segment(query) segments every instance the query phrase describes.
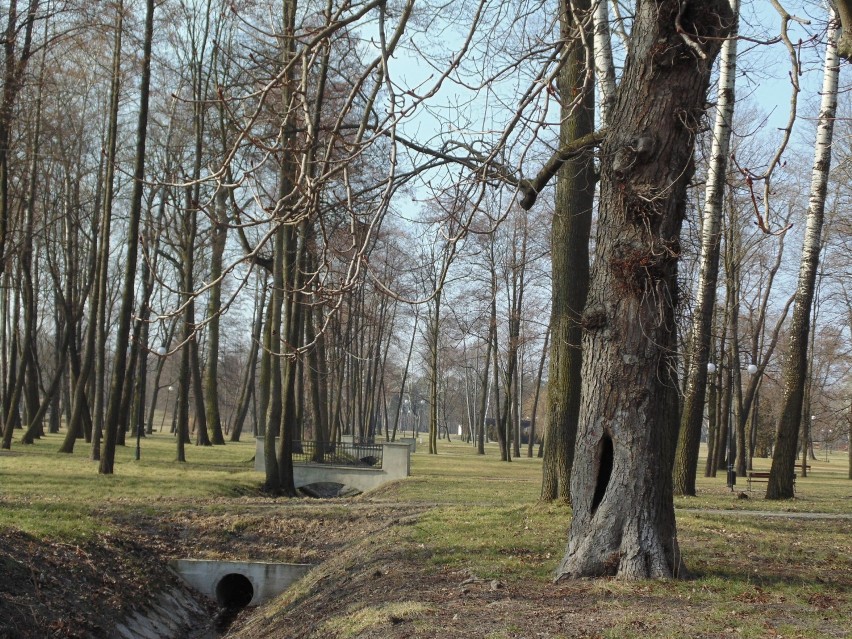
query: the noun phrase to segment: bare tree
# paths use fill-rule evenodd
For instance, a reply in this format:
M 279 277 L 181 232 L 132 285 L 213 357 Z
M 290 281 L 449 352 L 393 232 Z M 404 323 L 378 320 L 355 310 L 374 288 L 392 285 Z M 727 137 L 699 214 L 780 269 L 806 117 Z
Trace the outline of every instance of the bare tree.
M 565 162 L 557 173 L 556 199 L 551 235 L 553 298 L 550 324 L 553 335 L 551 346 L 547 401 L 548 418 L 545 439 L 541 499 L 570 499 L 570 478 L 579 418 L 581 386 L 582 339 L 581 316 L 588 292 L 589 278 L 589 242 L 596 183 L 592 150 L 585 150 Z M 557 81 L 560 95 L 560 145 L 568 145 L 591 134 L 594 129 L 594 95 L 588 45 L 591 35 L 588 17 L 592 2 L 563 2 L 560 11 L 560 29 L 568 51 Z M 608 104 L 609 95 L 603 95 L 604 104 Z M 600 29 L 608 29 L 608 25 L 600 25 Z
M 734 111 L 737 44 L 737 37 L 731 37 L 722 44 L 719 82 L 710 161 L 707 180 L 701 237 L 701 268 L 699 278 L 697 305 L 694 309 L 686 387 L 675 461 L 674 478 L 674 494 L 694 495 L 705 400 L 713 310 L 716 302 L 716 286 L 718 274 L 721 220 L 724 202 L 724 192 Z M 730 0 L 731 10 L 737 21 L 739 20 L 739 0 Z M 736 36 L 736 24 L 732 29 L 732 36 Z
M 617 92 L 611 127 L 602 148 L 600 208 L 589 297 L 582 319 L 584 351 L 596 353 L 583 361 L 583 388 L 576 453 L 571 482 L 573 514 L 566 553 L 557 572 L 559 578 L 613 574 L 626 579 L 665 578 L 680 574 L 682 560 L 676 539 L 671 477 L 676 436 L 677 384 L 674 371 L 674 309 L 677 291 L 678 238 L 683 217 L 686 189 L 692 172 L 694 141 L 706 97 L 713 60 L 733 21 L 728 2 L 685 3 L 666 2 L 638 2 L 624 73 Z
M 824 66 L 824 73 L 809 205 L 801 263 L 796 291 L 788 351 L 783 366 L 784 396 L 781 416 L 777 424 L 775 445 L 766 496 L 769 499 L 793 498 L 794 494 L 794 469 L 807 369 L 807 351 L 814 291 L 821 248 L 821 239 L 825 204 L 831 159 L 831 148 L 837 101 L 839 65 L 836 47 L 836 30 L 833 22 L 829 29 Z
M 116 327 L 116 349 L 107 415 L 106 433 L 99 471 L 103 474 L 112 474 L 114 466 L 114 451 L 118 425 L 125 421 L 120 414 L 127 370 L 126 362 L 132 316 L 134 307 L 139 233 L 144 182 L 150 87 L 150 69 L 153 29 L 154 0 L 147 0 L 143 45 L 143 66 L 140 84 L 140 105 L 137 125 L 133 188 L 127 230 L 126 253 L 126 268 L 124 273 L 122 299 Z

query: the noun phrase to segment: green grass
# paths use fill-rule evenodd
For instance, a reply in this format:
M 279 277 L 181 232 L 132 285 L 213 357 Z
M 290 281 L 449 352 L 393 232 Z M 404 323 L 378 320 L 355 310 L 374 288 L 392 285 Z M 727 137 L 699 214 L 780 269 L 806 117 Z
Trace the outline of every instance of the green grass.
M 215 447 L 187 446 L 188 463 L 177 463 L 174 439 L 170 435 L 156 433 L 142 440 L 140 461 L 135 461 L 135 440 L 125 447 L 117 447 L 114 475 L 98 475 L 98 462 L 89 460 L 90 447 L 82 441 L 77 442 L 73 455 L 56 453 L 63 440 L 63 435 L 48 435 L 29 446 L 14 444 L 12 452 L 0 452 L 0 529 L 11 527 L 36 536 L 76 538 L 107 530 L 110 524 L 98 514 L 106 509 L 116 510 L 184 508 L 213 500 L 257 492 L 259 476 L 253 469 L 254 441 Z
M 704 458 L 699 461 L 700 472 L 696 485 L 698 497 L 681 497 L 674 499 L 677 508 L 708 508 L 789 512 L 849 513 L 852 509 L 852 481 L 848 479 L 849 455 L 844 451 L 832 453 L 827 462 L 824 453 L 818 455 L 819 459 L 808 462 L 811 466 L 807 477 L 798 476 L 796 482 L 796 498 L 792 500 L 764 500 L 766 483 L 754 483 L 752 492 L 748 490 L 746 478 L 739 477 L 733 493 L 726 487 L 726 472 L 720 471 L 715 478 L 703 478 Z M 769 471 L 771 459 L 757 458 L 754 461 L 754 470 Z M 748 495 L 748 499 L 737 499 L 737 494 L 742 492 Z
M 596 636 L 676 638 L 699 637 L 851 637 L 848 622 L 852 615 L 852 519 L 766 517 L 743 511 L 852 513 L 852 481 L 847 479 L 847 453 L 836 453 L 829 462 L 815 460 L 810 477 L 798 479 L 796 500 L 766 501 L 758 489 L 742 500 L 726 488 L 724 475 L 698 479 L 698 497 L 676 499 L 679 541 L 691 578 L 667 582 L 626 583 L 607 580 L 580 581 L 566 597 L 586 597 L 595 601 Z M 258 493 L 263 477 L 252 470 L 254 441 L 211 448 L 187 447 L 188 463 L 176 463 L 173 437 L 159 433 L 142 441 L 142 461 L 134 461 L 134 443 L 118 450 L 114 476 L 100 476 L 82 441 L 74 455 L 58 455 L 61 436 L 51 434 L 31 446 L 14 445 L 12 453 L 0 453 L 0 530 L 17 529 L 39 537 L 66 541 L 94 536 L 109 529 L 113 520 L 125 521 L 135 513 L 186 512 L 233 515 L 228 524 L 236 531 L 249 530 L 263 522 L 251 506 L 272 501 Z M 428 570 L 436 574 L 469 574 L 482 580 L 497 580 L 521 590 L 531 583 L 546 593 L 564 549 L 571 508 L 564 505 L 538 503 L 542 461 L 524 458 L 508 463 L 500 462 L 494 445 L 483 458 L 467 444 L 440 442 L 438 456 L 417 452 L 412 459 L 412 476 L 359 499 L 364 502 L 427 506 L 412 524 L 393 526 L 385 533 L 395 547 L 421 551 Z M 389 618 L 411 619 L 415 628 L 426 609 L 419 601 L 403 602 L 398 609 L 377 601 L 328 619 L 331 635 L 356 637 L 362 630 L 388 623 Z M 508 618 L 505 627 L 488 630 L 493 637 L 527 636 Z M 301 510 L 345 507 L 304 500 L 278 503 Z M 768 467 L 768 460 L 757 460 L 757 467 Z
M 597 632 L 588 635 L 615 638 L 772 637 L 851 637 L 848 621 L 852 616 L 852 519 L 812 519 L 762 516 L 743 511 L 852 514 L 852 481 L 846 480 L 847 458 L 843 452 L 827 462 L 814 461 L 811 476 L 798 479 L 796 500 L 767 501 L 758 489 L 743 499 L 726 487 L 724 475 L 698 479 L 698 497 L 676 499 L 679 541 L 691 577 L 685 580 L 638 584 L 600 580 L 579 589 L 595 601 Z M 510 464 L 497 462 L 495 450 L 485 458 L 474 456 L 468 447 L 444 444 L 438 456 L 414 456 L 412 479 L 382 491 L 381 498 L 435 504 L 408 532 L 412 543 L 430 548 L 432 570 L 466 572 L 486 580 L 495 578 L 520 587 L 532 580 L 547 588 L 563 552 L 571 509 L 563 505 L 537 503 L 541 469 L 539 460 L 522 459 Z M 504 630 L 494 632 L 493 637 L 520 637 L 508 622 Z M 768 467 L 768 460 L 756 460 L 757 467 Z

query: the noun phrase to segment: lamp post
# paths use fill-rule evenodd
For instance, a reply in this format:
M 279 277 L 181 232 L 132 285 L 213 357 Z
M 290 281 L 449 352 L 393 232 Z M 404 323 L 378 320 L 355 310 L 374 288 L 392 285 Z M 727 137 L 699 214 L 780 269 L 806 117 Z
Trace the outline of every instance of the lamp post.
M 161 360 L 160 365 L 160 372 L 164 364 L 164 359 L 168 354 L 168 349 L 165 343 L 163 343 L 156 349 L 156 353 Z M 161 422 L 160 431 L 161 433 L 164 425 L 166 411 L 164 410 Z M 168 395 L 167 397 L 166 410 L 168 407 Z M 167 389 L 171 392 L 171 386 Z
M 168 410 L 169 404 L 171 401 L 171 394 L 174 388 L 171 384 L 167 388 L 168 393 L 167 398 L 166 406 L 163 414 L 160 429 L 160 433 L 163 430 L 164 424 Z
M 426 400 L 420 399 L 419 402 L 413 402 L 413 413 L 414 419 L 412 435 L 413 437 L 417 437 L 416 432 L 419 432 L 420 418 L 420 413 Z
M 734 434 L 735 426 L 733 404 L 733 394 L 729 401 L 729 412 L 728 440 L 727 444 L 728 448 L 727 457 L 728 457 L 727 474 L 727 485 L 732 492 L 736 483 L 736 474 L 734 454 Z M 752 362 L 745 369 L 749 375 L 755 375 L 759 369 L 757 365 Z M 707 367 L 708 374 L 712 374 L 716 372 L 717 366 L 712 362 L 708 362 Z
M 810 415 L 810 422 L 809 435 L 802 444 L 802 464 L 804 467 L 807 463 L 809 446 L 812 453 L 813 451 L 813 445 L 816 422 L 816 415 Z M 825 432 L 824 432 L 822 443 L 822 445 L 825 451 L 826 441 Z M 827 460 L 827 451 L 826 453 L 826 462 Z
M 406 395 L 402 400 L 402 412 L 405 417 L 405 423 L 403 425 L 403 435 L 407 429 L 407 424 L 410 420 L 411 407 L 409 398 Z
M 170 395 L 172 390 L 172 385 L 167 388 L 168 393 L 167 398 L 165 410 L 162 411 L 162 416 L 161 423 L 159 431 L 162 432 L 168 409 L 170 399 Z

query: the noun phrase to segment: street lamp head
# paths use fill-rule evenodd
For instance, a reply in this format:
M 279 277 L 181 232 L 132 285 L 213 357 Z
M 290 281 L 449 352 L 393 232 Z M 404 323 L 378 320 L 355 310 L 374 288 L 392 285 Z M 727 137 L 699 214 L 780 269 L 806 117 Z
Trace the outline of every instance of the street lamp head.
M 747 372 L 751 375 L 752 375 L 756 374 L 758 370 L 758 366 L 754 363 L 750 363 L 747 368 Z
M 160 357 L 164 357 L 167 353 L 167 349 L 164 345 L 160 345 L 156 350 L 156 354 Z
M 715 373 L 717 369 L 716 365 L 712 362 L 708 362 L 707 367 L 707 371 L 710 375 L 711 374 Z

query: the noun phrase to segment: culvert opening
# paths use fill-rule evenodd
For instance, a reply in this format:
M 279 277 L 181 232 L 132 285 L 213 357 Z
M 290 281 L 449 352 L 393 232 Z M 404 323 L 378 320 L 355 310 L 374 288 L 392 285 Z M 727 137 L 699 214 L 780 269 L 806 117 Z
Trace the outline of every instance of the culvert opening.
M 348 497 L 361 494 L 358 490 L 340 483 L 334 482 L 314 482 L 314 483 L 301 486 L 299 489 L 301 493 L 309 497 L 321 499 L 325 499 L 341 497 Z
M 254 589 L 250 580 L 244 575 L 237 573 L 226 574 L 217 584 L 215 591 L 217 601 L 220 606 L 227 609 L 241 609 L 247 606 L 251 601 L 254 595 Z

